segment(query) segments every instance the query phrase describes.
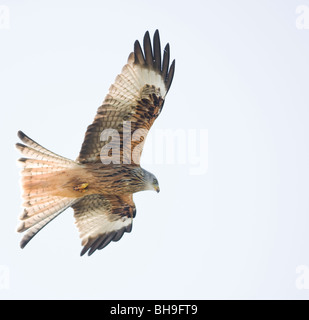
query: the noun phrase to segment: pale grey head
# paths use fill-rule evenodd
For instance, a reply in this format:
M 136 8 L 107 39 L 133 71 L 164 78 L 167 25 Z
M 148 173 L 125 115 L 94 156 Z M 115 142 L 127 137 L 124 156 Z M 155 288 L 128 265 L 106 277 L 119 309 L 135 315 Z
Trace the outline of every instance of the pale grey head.
M 157 193 L 161 191 L 160 190 L 158 180 L 155 176 L 155 175 L 140 167 L 135 167 L 131 172 L 132 183 L 137 186 L 136 192 L 140 191 L 149 190 L 153 190 L 157 192 Z

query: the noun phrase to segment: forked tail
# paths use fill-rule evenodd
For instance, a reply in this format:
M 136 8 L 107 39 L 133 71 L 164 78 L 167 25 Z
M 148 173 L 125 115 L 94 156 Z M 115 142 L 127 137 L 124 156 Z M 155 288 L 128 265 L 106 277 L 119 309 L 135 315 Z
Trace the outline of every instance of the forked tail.
M 55 195 L 55 178 L 67 170 L 75 166 L 76 162 L 58 155 L 46 149 L 28 137 L 23 132 L 19 131 L 18 135 L 24 144 L 18 143 L 16 145 L 17 149 L 21 152 L 24 157 L 19 159 L 20 164 L 22 165 L 21 180 L 23 190 L 24 210 L 20 217 L 21 222 L 17 230 L 19 232 L 27 231 L 20 244 L 23 249 L 29 241 L 45 226 L 51 221 L 75 202 L 75 198 L 62 197 Z

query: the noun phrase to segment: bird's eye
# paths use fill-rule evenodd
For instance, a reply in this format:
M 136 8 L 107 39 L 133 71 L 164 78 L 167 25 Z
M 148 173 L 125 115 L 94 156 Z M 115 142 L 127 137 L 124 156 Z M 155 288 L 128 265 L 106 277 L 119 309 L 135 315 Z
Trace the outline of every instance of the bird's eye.
M 154 179 L 153 182 L 153 184 L 156 184 L 154 185 L 158 184 L 158 183 L 157 179 Z

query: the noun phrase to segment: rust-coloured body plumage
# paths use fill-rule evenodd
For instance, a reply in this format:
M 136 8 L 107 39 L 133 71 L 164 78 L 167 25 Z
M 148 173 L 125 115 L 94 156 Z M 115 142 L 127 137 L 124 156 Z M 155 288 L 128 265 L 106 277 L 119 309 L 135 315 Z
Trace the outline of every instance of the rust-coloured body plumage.
M 101 163 L 96 163 L 94 164 L 81 164 L 70 170 L 61 173 L 56 178 L 57 181 L 63 182 L 60 186 L 59 190 L 54 190 L 54 195 L 66 197 L 74 197 L 78 198 L 93 194 L 100 194 L 106 196 L 126 196 L 141 191 L 145 190 L 145 186 L 142 182 L 140 177 L 136 174 L 142 169 L 134 165 L 125 165 L 121 164 L 111 165 L 105 165 Z M 75 190 L 74 188 L 83 184 L 87 184 L 86 188 L 79 190 Z

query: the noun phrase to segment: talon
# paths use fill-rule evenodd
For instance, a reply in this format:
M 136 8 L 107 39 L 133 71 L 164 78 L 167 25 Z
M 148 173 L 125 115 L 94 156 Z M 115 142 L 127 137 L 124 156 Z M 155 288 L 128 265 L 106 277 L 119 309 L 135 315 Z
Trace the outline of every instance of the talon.
M 73 188 L 74 191 L 85 192 L 87 189 L 89 184 L 88 183 L 84 183 L 74 187 Z

